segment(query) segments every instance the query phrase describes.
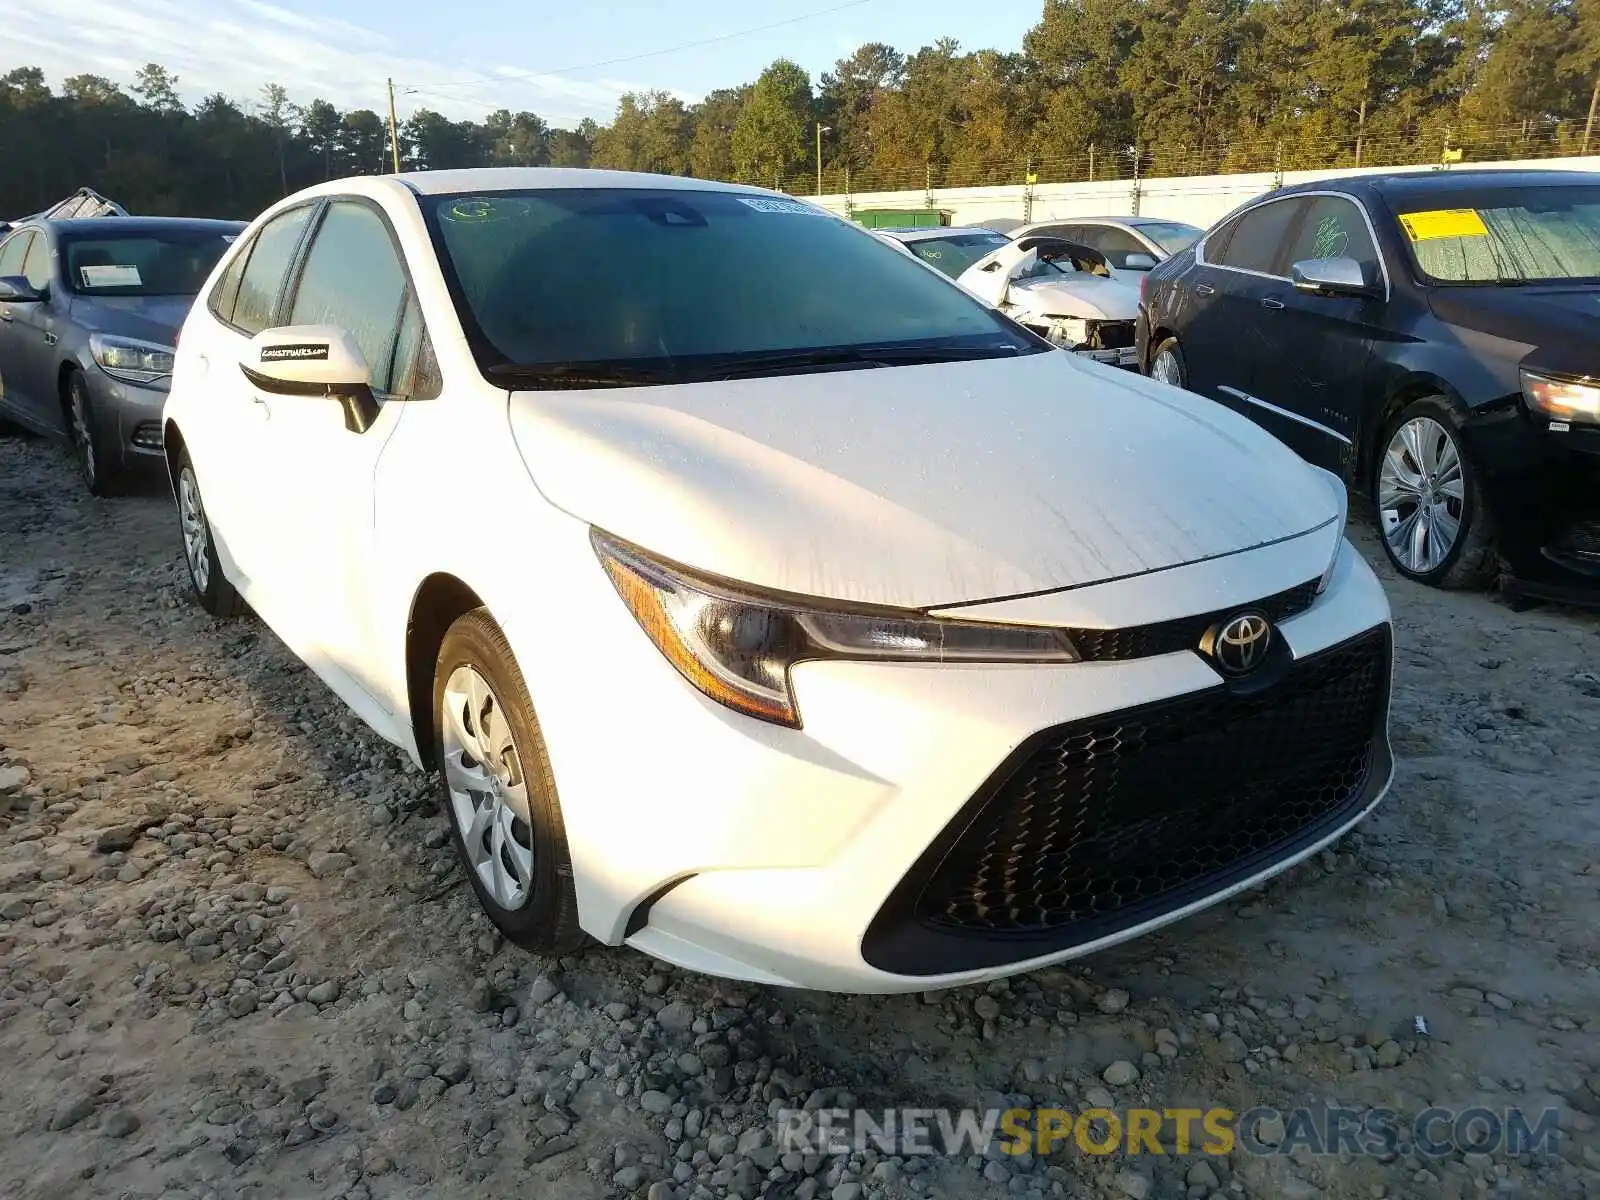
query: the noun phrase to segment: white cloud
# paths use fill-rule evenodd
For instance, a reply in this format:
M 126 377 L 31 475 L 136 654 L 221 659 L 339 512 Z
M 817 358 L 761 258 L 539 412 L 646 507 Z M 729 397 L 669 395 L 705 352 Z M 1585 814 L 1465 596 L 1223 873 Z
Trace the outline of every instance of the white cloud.
M 253 105 L 266 82 L 280 83 L 299 104 L 320 96 L 341 108 L 368 108 L 383 114 L 387 103 L 385 80 L 390 77 L 415 89 L 396 96 L 402 114 L 425 105 L 454 118 L 478 118 L 494 108 L 530 109 L 556 125 L 571 125 L 585 117 L 608 121 L 622 92 L 639 88 L 618 80 L 580 80 L 518 69 L 442 63 L 404 53 L 389 36 L 342 20 L 304 15 L 263 0 L 206 0 L 204 6 L 168 0 L 5 0 L 6 16 L 0 23 L 0 73 L 17 66 L 39 66 L 54 83 L 77 73 L 102 74 L 126 86 L 146 62 L 157 62 L 179 77 L 179 90 L 190 104 L 215 91 Z

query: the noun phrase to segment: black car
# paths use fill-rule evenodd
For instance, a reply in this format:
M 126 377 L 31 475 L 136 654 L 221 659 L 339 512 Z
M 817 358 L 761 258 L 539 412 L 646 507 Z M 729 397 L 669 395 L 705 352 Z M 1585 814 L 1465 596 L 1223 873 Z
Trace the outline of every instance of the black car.
M 95 495 L 114 490 L 124 469 L 162 461 L 161 412 L 172 367 L 176 338 L 196 294 L 231 241 L 246 227 L 241 222 L 111 216 L 83 216 L 72 219 L 33 218 L 23 221 L 0 240 L 0 418 L 73 443 L 86 485 Z
M 1504 571 L 1526 591 L 1591 596 L 1600 585 L 1600 174 L 1557 171 L 1452 170 L 1343 178 L 1279 189 L 1233 212 L 1190 248 L 1155 267 L 1142 284 L 1137 353 L 1143 372 L 1227 405 L 1263 425 L 1313 463 L 1334 470 L 1374 498 L 1388 556 L 1405 576 L 1440 586 L 1483 586 Z

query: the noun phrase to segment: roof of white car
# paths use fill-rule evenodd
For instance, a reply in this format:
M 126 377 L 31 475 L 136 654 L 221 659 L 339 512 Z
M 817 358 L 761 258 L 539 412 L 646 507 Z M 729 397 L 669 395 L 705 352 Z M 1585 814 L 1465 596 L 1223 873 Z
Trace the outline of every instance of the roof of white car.
M 691 191 L 713 190 L 777 196 L 781 194 L 745 185 L 667 175 L 581 168 L 512 167 L 508 168 L 478 168 L 408 172 L 392 177 L 421 194 L 479 193 L 488 192 L 549 189 L 669 189 Z

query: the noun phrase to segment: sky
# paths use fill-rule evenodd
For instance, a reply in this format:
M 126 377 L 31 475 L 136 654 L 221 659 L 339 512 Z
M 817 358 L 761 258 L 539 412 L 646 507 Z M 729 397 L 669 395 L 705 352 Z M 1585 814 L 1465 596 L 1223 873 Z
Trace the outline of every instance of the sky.
M 54 89 L 69 75 L 92 72 L 126 85 L 145 62 L 156 61 L 178 75 L 180 92 L 189 103 L 219 91 L 242 103 L 257 104 L 263 84 L 279 82 L 300 105 L 320 96 L 342 109 L 387 107 L 386 78 L 395 79 L 400 118 L 423 106 L 457 119 L 478 118 L 492 109 L 532 110 L 553 124 L 571 126 L 586 117 L 608 122 L 622 93 L 659 87 L 692 102 L 711 90 L 750 82 L 776 57 L 790 57 L 817 77 L 862 43 L 881 40 L 908 53 L 947 35 L 969 49 L 1015 50 L 1042 12 L 1043 0 L 774 0 L 758 4 L 721 0 L 620 3 L 606 0 L 227 0 L 4 0 L 0 26 L 0 74 L 19 66 L 40 66 Z

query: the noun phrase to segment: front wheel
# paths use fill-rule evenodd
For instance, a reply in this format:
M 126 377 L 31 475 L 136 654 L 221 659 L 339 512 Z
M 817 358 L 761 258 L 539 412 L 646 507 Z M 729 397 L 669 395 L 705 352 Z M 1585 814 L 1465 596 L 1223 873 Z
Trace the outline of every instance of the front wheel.
M 95 429 L 94 409 L 87 382 L 80 371 L 72 370 L 67 382 L 67 395 L 72 447 L 80 475 L 89 494 L 99 497 L 109 496 L 115 493 L 119 479 L 119 464 L 102 446 Z
M 1180 388 L 1187 388 L 1187 377 L 1185 361 L 1177 339 L 1170 337 L 1160 343 L 1151 359 L 1148 373 L 1150 378 Z
M 1481 589 L 1493 582 L 1498 572 L 1491 517 L 1475 468 L 1462 443 L 1459 417 L 1445 396 L 1428 396 L 1415 401 L 1392 418 L 1384 430 L 1371 485 L 1385 550 L 1394 566 L 1409 579 L 1441 588 Z
M 179 457 L 175 489 L 186 563 L 190 579 L 192 599 L 205 611 L 218 618 L 232 618 L 244 607 L 241 597 L 223 573 L 216 550 L 214 534 L 205 511 L 192 461 L 187 450 L 182 450 Z
M 441 767 L 443 799 L 457 849 L 479 904 L 508 940 L 537 953 L 564 953 L 583 945 L 564 824 L 542 734 L 519 669 L 503 633 L 483 608 L 465 614 L 447 630 L 437 659 L 434 684 L 435 754 Z

